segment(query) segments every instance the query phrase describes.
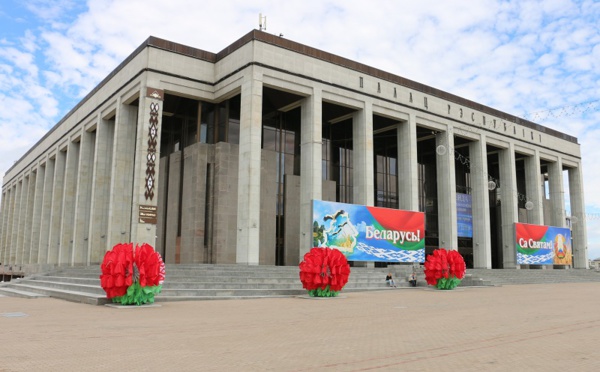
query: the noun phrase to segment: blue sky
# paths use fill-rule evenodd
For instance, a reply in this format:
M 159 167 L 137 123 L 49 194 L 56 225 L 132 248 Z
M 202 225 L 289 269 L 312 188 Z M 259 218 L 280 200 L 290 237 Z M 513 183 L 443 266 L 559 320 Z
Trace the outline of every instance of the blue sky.
M 490 0 L 420 1 L 396 0 L 364 2 L 347 0 L 329 1 L 263 1 L 241 0 L 220 1 L 92 0 L 0 0 L 0 175 L 12 165 L 100 81 L 150 35 L 170 40 L 216 53 L 258 25 L 258 14 L 262 12 L 267 18 L 267 32 L 282 34 L 289 39 L 331 52 L 531 120 L 548 127 L 576 136 L 581 144 L 586 198 L 588 245 L 591 258 L 600 257 L 600 194 L 596 190 L 600 183 L 597 167 L 600 155 L 600 1 L 528 0 L 500 1 Z

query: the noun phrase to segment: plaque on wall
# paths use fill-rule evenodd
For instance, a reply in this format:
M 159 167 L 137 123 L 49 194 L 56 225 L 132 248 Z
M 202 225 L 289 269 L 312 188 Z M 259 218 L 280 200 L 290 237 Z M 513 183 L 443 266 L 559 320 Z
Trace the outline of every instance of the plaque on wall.
M 139 205 L 139 222 L 141 223 L 156 224 L 157 222 L 157 206 L 145 205 Z

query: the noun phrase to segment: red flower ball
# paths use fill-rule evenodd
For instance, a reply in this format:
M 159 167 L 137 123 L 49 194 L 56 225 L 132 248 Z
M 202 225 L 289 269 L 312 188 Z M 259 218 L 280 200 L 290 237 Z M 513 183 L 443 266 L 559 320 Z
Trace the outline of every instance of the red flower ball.
M 461 280 L 464 276 L 466 271 L 466 266 L 463 258 L 458 251 L 452 250 L 448 251 L 444 249 L 438 249 L 428 256 L 424 265 L 425 271 L 425 277 L 428 284 L 434 286 L 436 285 L 439 279 L 444 278 L 446 279 L 454 277 Z
M 112 250 L 106 252 L 101 267 L 102 274 L 100 276 L 101 286 L 107 294 L 108 299 L 125 295 L 127 289 L 133 282 L 132 278 L 133 270 L 133 243 L 127 244 L 118 244 L 114 246 Z
M 106 252 L 101 268 L 101 274 L 100 276 L 101 286 L 107 294 L 108 299 L 124 296 L 127 292 L 127 290 L 135 281 L 141 287 L 161 285 L 164 281 L 165 275 L 165 266 L 159 253 L 155 252 L 153 247 L 145 243 L 140 246 L 136 246 L 134 252 L 133 243 L 124 243 L 115 245 L 112 250 Z
M 136 246 L 135 253 L 135 264 L 139 272 L 139 283 L 141 287 L 150 286 L 154 286 L 162 284 L 164 282 L 165 272 L 165 266 L 159 253 L 155 252 L 153 247 L 145 243 L 140 246 Z
M 348 281 L 350 270 L 346 257 L 339 250 L 327 248 L 312 248 L 304 257 L 303 262 L 299 264 L 300 270 L 300 279 L 304 288 L 310 291 L 320 288 L 324 289 L 329 285 L 330 291 L 340 291 Z

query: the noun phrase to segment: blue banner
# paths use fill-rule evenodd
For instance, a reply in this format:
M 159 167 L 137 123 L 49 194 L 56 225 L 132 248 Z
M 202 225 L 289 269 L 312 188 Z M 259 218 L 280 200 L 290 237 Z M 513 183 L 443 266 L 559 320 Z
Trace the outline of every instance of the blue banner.
M 456 193 L 457 209 L 457 229 L 458 237 L 466 237 L 473 238 L 472 209 L 472 196 L 469 194 Z

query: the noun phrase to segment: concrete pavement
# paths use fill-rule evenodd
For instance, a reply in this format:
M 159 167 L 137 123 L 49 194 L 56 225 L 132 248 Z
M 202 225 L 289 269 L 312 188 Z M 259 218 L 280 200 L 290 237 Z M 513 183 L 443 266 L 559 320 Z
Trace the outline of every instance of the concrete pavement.
M 440 291 L 427 288 L 391 289 L 374 292 L 348 293 L 333 299 L 277 298 L 160 303 L 158 307 L 120 308 L 87 305 L 48 298 L 31 300 L 0 296 L 0 371 L 223 371 L 452 371 L 596 371 L 600 369 L 598 349 L 600 338 L 600 283 L 518 285 L 484 288 L 459 288 L 452 291 Z

